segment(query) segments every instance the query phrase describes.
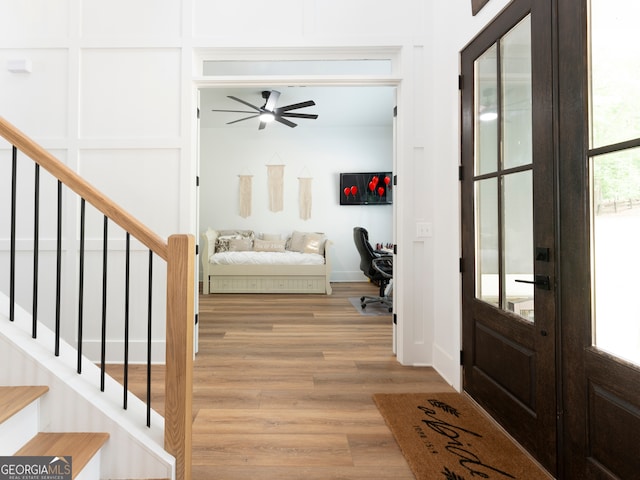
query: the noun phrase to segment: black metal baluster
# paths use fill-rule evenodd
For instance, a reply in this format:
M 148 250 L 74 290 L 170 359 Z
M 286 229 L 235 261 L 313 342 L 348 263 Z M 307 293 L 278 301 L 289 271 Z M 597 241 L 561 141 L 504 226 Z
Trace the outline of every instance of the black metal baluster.
M 59 356 L 60 336 L 60 322 L 61 300 L 61 275 L 62 253 L 62 182 L 58 180 L 57 199 L 57 251 L 56 260 L 57 264 L 56 269 L 56 295 L 55 318 L 55 356 Z
M 105 386 L 105 369 L 106 347 L 106 328 L 107 306 L 107 264 L 108 252 L 107 248 L 108 238 L 108 218 L 105 214 L 103 225 L 103 277 L 102 300 L 102 318 L 101 341 L 101 375 L 100 390 L 104 392 Z
M 38 272 L 39 260 L 39 218 L 40 210 L 39 205 L 40 183 L 40 165 L 35 162 L 34 181 L 34 235 L 33 258 L 33 282 L 32 305 L 32 338 L 37 338 L 38 306 L 38 286 L 39 276 Z
M 130 288 L 130 235 L 127 231 L 126 236 L 126 246 L 125 269 L 125 316 L 124 339 L 124 351 L 123 392 L 124 397 L 123 402 L 123 408 L 127 410 L 128 402 L 128 372 L 129 350 L 129 310 Z
M 151 329 L 152 325 L 152 290 L 153 268 L 153 252 L 150 248 L 149 253 L 149 268 L 148 291 L 148 319 L 147 350 L 147 427 L 150 427 L 151 419 L 151 349 L 152 333 Z
M 84 292 L 84 275 L 85 253 L 85 215 L 86 203 L 85 199 L 81 198 L 80 211 L 80 224 L 79 269 L 78 311 L 78 330 L 77 353 L 77 373 L 82 374 L 82 358 L 83 336 L 83 314 Z
M 15 265 L 16 247 L 16 218 L 17 196 L 17 149 L 14 145 L 12 148 L 12 175 L 11 198 L 10 240 L 10 312 L 9 317 L 10 321 L 15 321 L 15 279 L 16 269 Z
M 34 185 L 32 289 L 32 337 L 37 338 L 38 331 L 39 299 L 39 248 L 41 208 L 40 203 L 41 192 L 40 167 L 39 163 L 34 163 Z M 16 310 L 17 256 L 17 229 L 18 149 L 14 145 L 12 149 L 10 243 L 10 306 L 9 319 L 15 321 Z M 57 188 L 56 277 L 55 298 L 54 355 L 60 357 L 63 253 L 63 183 L 58 179 Z M 78 304 L 77 347 L 77 373 L 82 374 L 84 309 L 86 200 L 80 197 L 80 222 Z M 128 383 L 130 339 L 131 257 L 131 235 L 126 231 L 125 283 L 124 354 L 124 395 L 123 404 L 125 410 L 128 406 Z M 148 283 L 147 365 L 146 398 L 147 407 L 146 426 L 151 427 L 152 339 L 153 297 L 153 251 L 149 248 Z M 106 361 L 108 270 L 108 225 L 109 219 L 105 214 L 103 237 L 103 270 L 101 356 L 101 391 L 105 391 Z

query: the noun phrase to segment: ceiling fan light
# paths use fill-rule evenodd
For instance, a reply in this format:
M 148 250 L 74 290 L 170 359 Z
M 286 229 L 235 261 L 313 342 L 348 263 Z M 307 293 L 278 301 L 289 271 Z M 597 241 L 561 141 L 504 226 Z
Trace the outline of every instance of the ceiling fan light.
M 269 123 L 275 120 L 275 116 L 273 113 L 269 112 L 264 112 L 260 114 L 260 119 L 262 122 Z

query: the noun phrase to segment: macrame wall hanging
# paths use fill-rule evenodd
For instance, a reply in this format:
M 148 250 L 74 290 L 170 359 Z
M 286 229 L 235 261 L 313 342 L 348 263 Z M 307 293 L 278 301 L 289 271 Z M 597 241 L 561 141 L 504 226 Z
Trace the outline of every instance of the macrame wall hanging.
M 242 218 L 246 218 L 251 215 L 252 197 L 252 175 L 240 174 L 239 177 L 239 213 Z
M 268 177 L 269 208 L 270 211 L 274 212 L 283 211 L 283 205 L 284 169 L 285 165 L 267 165 Z
M 299 182 L 299 215 L 302 220 L 307 220 L 311 218 L 312 200 L 312 178 L 307 168 L 305 167 L 298 178 Z

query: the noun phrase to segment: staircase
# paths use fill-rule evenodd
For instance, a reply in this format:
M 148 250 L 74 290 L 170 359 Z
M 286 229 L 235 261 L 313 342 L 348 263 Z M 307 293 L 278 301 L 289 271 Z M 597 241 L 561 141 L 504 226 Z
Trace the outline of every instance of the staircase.
M 81 478 L 123 479 L 174 478 L 175 459 L 162 448 L 163 420 L 159 414 L 152 412 L 152 425 L 149 429 L 144 422 L 145 404 L 135 397 L 130 398 L 128 410 L 123 410 L 121 404 L 122 386 L 108 376 L 105 380 L 105 392 L 99 390 L 100 369 L 89 362 L 85 362 L 82 376 L 76 373 L 74 366 L 77 352 L 65 342 L 60 342 L 60 355 L 55 357 L 47 346 L 53 343 L 54 333 L 42 325 L 37 339 L 32 339 L 29 331 L 30 315 L 17 306 L 15 322 L 10 322 L 1 314 L 6 308 L 7 298 L 0 293 L 0 365 L 0 383 L 9 393 L 0 399 L 0 428 L 0 456 L 10 456 L 19 451 L 21 455 L 35 455 L 20 449 L 40 433 L 59 432 L 91 432 L 104 440 L 101 449 L 102 464 L 91 476 Z M 40 442 L 50 442 L 56 437 L 40 434 L 40 439 L 35 442 L 36 447 Z M 86 454 L 59 452 L 53 455 L 61 456 Z M 75 456 L 71 464 L 77 474 L 77 460 Z M 46 385 L 28 387 L 22 385 Z M 90 443 L 82 439 L 82 445 Z
M 45 385 L 50 389 L 24 408 L 39 410 L 37 423 L 44 431 L 103 432 L 100 474 L 104 479 L 136 479 L 165 478 L 180 480 L 191 480 L 192 379 L 193 354 L 195 239 L 191 234 L 172 234 L 165 240 L 0 116 L 0 140 L 5 140 L 12 146 L 7 159 L 11 174 L 2 178 L 2 188 L 11 192 L 0 205 L 3 226 L 10 231 L 8 246 L 0 248 L 2 283 L 0 304 L 0 386 Z M 146 362 L 149 372 L 152 361 L 152 331 L 156 330 L 154 318 L 164 313 L 165 373 L 165 418 L 151 408 L 151 379 L 148 373 L 146 403 L 127 392 L 126 376 L 122 386 L 106 374 L 106 345 L 110 342 L 123 348 L 120 356 L 108 358 L 110 363 L 121 363 L 126 371 L 130 362 Z M 91 269 L 85 262 L 85 204 L 103 215 L 102 278 L 101 305 L 86 315 L 101 326 L 85 332 L 85 308 L 91 301 L 85 293 L 85 273 Z M 147 248 L 148 279 L 146 296 L 130 294 L 130 240 Z M 109 287 L 114 277 L 106 267 L 112 263 L 108 241 L 120 236 L 108 234 L 108 225 L 115 225 L 125 232 L 125 246 L 115 253 L 124 256 L 126 278 L 115 282 L 126 290 L 112 295 Z M 48 249 L 48 261 L 56 261 L 53 271 L 40 261 L 40 204 L 46 202 L 56 209 L 57 226 L 43 236 L 55 243 L 55 249 Z M 154 298 L 153 266 L 156 261 L 167 267 L 162 281 L 166 283 L 164 311 L 158 315 Z M 137 322 L 138 345 L 146 344 L 146 356 L 139 352 L 137 358 L 130 358 L 130 318 L 146 320 L 146 340 L 141 335 L 142 322 Z M 41 318 L 38 292 L 55 292 L 48 318 Z M 115 335 L 107 308 L 124 313 L 124 332 Z M 38 429 L 19 443 L 12 434 L 1 433 L 0 444 L 10 438 L 9 455 L 38 433 Z M 46 434 L 24 448 L 51 444 L 71 437 Z M 40 171 L 57 184 L 57 195 L 40 189 Z M 25 415 L 21 407 L 1 423 L 12 423 Z M 99 366 L 96 354 L 82 352 L 87 344 L 100 346 Z M 19 227 L 28 219 L 34 223 L 31 235 Z M 93 443 L 93 438 L 72 435 L 86 446 Z M 73 268 L 62 260 L 74 256 L 78 257 Z M 138 260 L 146 255 L 134 255 Z
M 42 406 L 40 400 L 50 390 L 45 386 L 6 386 L 0 388 L 0 456 L 31 456 L 72 457 L 72 478 L 80 480 L 96 480 L 100 478 L 100 451 L 109 438 L 109 433 L 81 432 L 41 432 L 41 412 Z

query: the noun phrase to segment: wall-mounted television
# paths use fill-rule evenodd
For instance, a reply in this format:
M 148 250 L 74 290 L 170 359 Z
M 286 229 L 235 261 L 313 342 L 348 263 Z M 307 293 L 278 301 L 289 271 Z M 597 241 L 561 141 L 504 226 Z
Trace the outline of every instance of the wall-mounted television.
M 340 173 L 340 205 L 371 205 L 392 204 L 393 177 L 391 172 L 368 172 L 366 173 Z

